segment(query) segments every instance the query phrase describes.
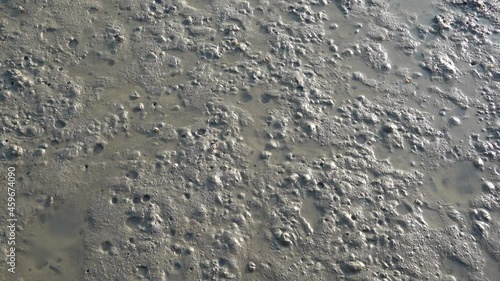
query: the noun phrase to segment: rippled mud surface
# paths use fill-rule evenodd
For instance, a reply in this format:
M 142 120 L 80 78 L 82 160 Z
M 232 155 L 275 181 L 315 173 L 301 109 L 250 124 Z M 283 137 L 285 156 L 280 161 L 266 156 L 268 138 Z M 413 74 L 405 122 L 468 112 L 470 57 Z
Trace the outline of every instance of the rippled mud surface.
M 389 0 L 280 1 L 190 0 L 28 1 L 0 0 L 0 150 L 2 190 L 7 187 L 8 167 L 16 167 L 16 274 L 9 273 L 7 263 L 0 263 L 0 280 L 48 281 L 151 280 L 157 281 L 212 280 L 377 280 L 496 281 L 500 275 L 500 2 L 484 0 L 402 1 Z M 9 252 L 8 231 L 1 228 L 2 258 Z M 7 225 L 7 200 L 2 199 L 1 224 Z

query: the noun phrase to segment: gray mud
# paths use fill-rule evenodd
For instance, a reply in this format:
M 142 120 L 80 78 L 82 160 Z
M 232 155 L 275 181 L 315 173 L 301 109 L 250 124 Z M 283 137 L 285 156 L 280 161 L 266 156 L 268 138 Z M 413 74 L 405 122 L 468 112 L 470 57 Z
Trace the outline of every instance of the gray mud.
M 0 148 L 2 191 L 7 185 L 7 167 L 16 166 L 17 209 L 16 274 L 11 274 L 5 261 L 0 264 L 0 280 L 32 281 L 225 280 L 375 280 L 496 281 L 500 270 L 500 2 L 483 0 L 401 1 L 389 0 L 317 0 L 294 1 L 180 0 L 38 1 L 4 0 L 0 2 Z M 0 223 L 7 225 L 6 205 L 2 204 Z M 7 242 L 9 233 L 2 227 L 1 240 Z M 6 243 L 1 244 L 3 259 L 9 250 Z

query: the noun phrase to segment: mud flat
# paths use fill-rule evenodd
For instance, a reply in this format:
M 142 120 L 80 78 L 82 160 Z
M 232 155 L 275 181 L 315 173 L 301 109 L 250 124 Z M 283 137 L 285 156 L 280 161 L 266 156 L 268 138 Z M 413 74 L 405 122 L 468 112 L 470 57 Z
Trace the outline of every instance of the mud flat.
M 496 281 L 500 273 L 500 2 L 496 1 L 468 0 L 418 1 L 350 0 L 261 1 L 212 0 L 8 1 L 0 2 L 0 151 L 2 192 L 9 182 L 8 167 L 16 168 L 16 274 L 9 273 L 7 262 L 0 263 L 0 280 L 61 281 L 151 280 L 156 281 L 211 280 L 377 280 Z M 1 199 L 1 257 L 9 254 L 7 199 Z

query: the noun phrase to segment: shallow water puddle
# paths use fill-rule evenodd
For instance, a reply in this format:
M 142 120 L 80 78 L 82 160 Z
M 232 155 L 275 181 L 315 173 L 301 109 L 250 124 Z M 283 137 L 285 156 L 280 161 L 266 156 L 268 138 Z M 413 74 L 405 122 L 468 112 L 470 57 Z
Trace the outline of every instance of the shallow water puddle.
M 21 242 L 19 247 L 23 249 L 19 254 L 20 258 L 23 262 L 19 264 L 19 271 L 26 280 L 39 281 L 50 280 L 57 281 L 78 280 L 81 273 L 83 258 L 83 231 L 86 226 L 84 208 L 75 203 L 63 202 L 55 202 L 53 206 L 42 211 L 35 217 L 33 222 L 29 223 L 27 228 L 19 234 Z
M 428 189 L 424 195 L 431 200 L 442 200 L 451 204 L 457 205 L 461 207 L 467 207 L 470 199 L 481 193 L 481 175 L 479 170 L 473 166 L 471 162 L 464 161 L 455 163 L 449 167 L 443 168 L 431 175 L 429 180 Z

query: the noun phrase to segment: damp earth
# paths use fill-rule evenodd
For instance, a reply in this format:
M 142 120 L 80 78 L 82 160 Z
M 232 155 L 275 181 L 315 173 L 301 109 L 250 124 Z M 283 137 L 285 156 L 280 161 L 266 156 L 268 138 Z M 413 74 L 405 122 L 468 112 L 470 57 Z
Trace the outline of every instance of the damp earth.
M 500 2 L 483 0 L 396 1 L 392 0 L 132 0 L 38 1 L 0 0 L 0 151 L 2 191 L 7 184 L 7 167 L 16 167 L 16 258 L 16 274 L 9 273 L 5 262 L 0 263 L 0 280 L 29 281 L 106 281 L 273 280 L 496 281 L 500 275 Z M 1 257 L 8 253 L 7 232 L 1 230 Z M 1 200 L 0 223 L 7 225 L 6 201 Z

